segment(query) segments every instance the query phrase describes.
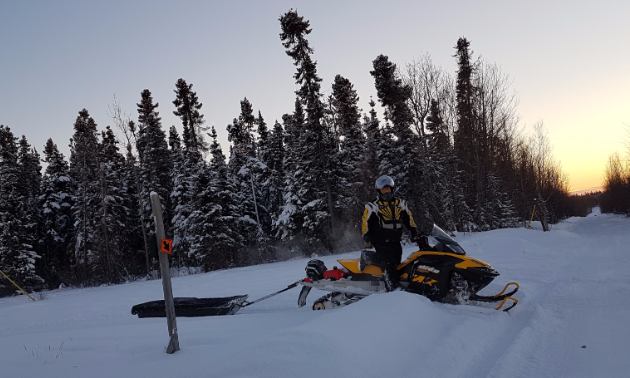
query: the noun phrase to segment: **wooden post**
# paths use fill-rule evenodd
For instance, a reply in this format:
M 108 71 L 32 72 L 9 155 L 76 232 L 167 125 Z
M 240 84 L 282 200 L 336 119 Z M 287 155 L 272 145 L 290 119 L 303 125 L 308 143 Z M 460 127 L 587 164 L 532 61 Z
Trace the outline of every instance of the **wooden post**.
M 168 329 L 170 340 L 166 352 L 167 354 L 171 354 L 180 349 L 178 339 L 176 319 L 172 289 L 168 256 L 167 254 L 160 252 L 161 241 L 165 238 L 165 234 L 163 222 L 161 205 L 159 195 L 155 192 L 151 192 L 150 196 L 152 209 L 155 220 L 156 235 L 161 274 L 162 278 L 163 288 Z
M 545 202 L 539 194 L 538 200 L 537 198 L 538 210 L 538 216 L 543 228 L 544 233 L 545 232 L 549 231 L 549 227 L 548 222 L 546 205 Z

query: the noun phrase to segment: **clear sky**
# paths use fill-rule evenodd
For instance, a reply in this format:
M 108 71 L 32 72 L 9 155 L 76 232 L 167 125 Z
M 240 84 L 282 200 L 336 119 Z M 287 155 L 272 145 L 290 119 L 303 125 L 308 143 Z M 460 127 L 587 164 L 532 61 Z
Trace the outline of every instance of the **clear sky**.
M 615 151 L 624 152 L 625 123 L 630 125 L 630 1 L 368 1 L 139 1 L 127 0 L 89 1 L 0 1 L 0 123 L 9 126 L 18 135 L 24 134 L 40 152 L 50 136 L 67 156 L 68 143 L 78 111 L 86 107 L 101 129 L 113 123 L 106 113 L 115 95 L 125 110 L 137 118 L 136 105 L 143 89 L 151 89 L 166 128 L 181 123 L 173 114 L 174 84 L 180 77 L 195 85 L 207 123 L 216 127 L 225 152 L 228 147 L 225 128 L 240 111 L 240 101 L 246 96 L 271 126 L 281 115 L 292 111 L 295 97 L 292 60 L 285 54 L 279 38 L 279 16 L 293 7 L 310 22 L 313 30 L 309 37 L 318 65 L 323 91 L 329 93 L 334 76 L 339 73 L 352 81 L 360 97 L 360 105 L 367 112 L 370 95 L 377 99 L 370 71 L 372 60 L 381 53 L 400 66 L 427 52 L 435 62 L 454 74 L 456 69 L 453 46 L 461 35 L 470 39 L 475 58 L 480 55 L 509 74 L 520 101 L 518 109 L 525 132 L 537 121 L 544 121 L 557 160 L 561 162 L 574 190 L 600 185 L 607 157 Z

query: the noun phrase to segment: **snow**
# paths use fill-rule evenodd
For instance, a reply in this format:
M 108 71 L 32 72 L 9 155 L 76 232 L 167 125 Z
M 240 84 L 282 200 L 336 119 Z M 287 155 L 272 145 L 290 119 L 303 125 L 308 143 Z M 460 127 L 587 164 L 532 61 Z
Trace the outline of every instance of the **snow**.
M 310 304 L 325 292 L 311 290 L 308 307 L 297 308 L 298 288 L 249 307 L 232 316 L 177 319 L 181 350 L 172 355 L 163 353 L 168 342 L 166 319 L 138 319 L 129 312 L 134 304 L 162 298 L 162 285 L 159 280 L 135 282 L 116 286 L 81 289 L 60 289 L 46 293 L 46 298 L 33 303 L 25 297 L 0 298 L 0 348 L 2 377 L 301 377 L 344 376 L 388 377 L 403 376 L 443 377 L 623 377 L 630 368 L 630 325 L 626 320 L 630 312 L 629 281 L 630 218 L 599 213 L 597 209 L 589 217 L 568 219 L 546 233 L 530 229 L 505 229 L 457 236 L 469 255 L 489 263 L 502 274 L 482 294 L 494 294 L 510 281 L 518 281 L 522 289 L 514 296 L 521 302 L 509 313 L 484 308 L 434 303 L 423 297 L 403 292 L 376 294 L 341 309 L 312 312 Z M 306 259 L 172 278 L 173 295 L 206 297 L 248 294 L 252 300 L 281 289 L 303 277 Z M 358 256 L 356 252 L 321 258 L 329 268 L 336 264 L 336 258 Z

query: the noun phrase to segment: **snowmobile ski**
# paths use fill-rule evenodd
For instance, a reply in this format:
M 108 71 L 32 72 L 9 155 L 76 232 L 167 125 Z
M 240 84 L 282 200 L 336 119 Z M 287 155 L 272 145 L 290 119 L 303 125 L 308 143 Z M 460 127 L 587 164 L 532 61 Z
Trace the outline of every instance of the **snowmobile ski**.
M 500 302 L 507 298 L 508 298 L 515 294 L 519 290 L 520 286 L 515 282 L 509 282 L 504 288 L 501 292 L 493 296 L 489 296 L 471 295 L 469 299 L 472 300 L 486 302 Z M 510 285 L 514 285 L 517 287 L 510 292 L 506 293 L 505 292 Z
M 504 288 L 501 292 L 493 296 L 488 296 L 472 295 L 468 298 L 472 301 L 485 302 L 500 302 L 499 306 L 494 309 L 499 310 L 505 305 L 507 300 L 513 301 L 512 305 L 502 310 L 505 312 L 507 312 L 515 306 L 518 302 L 518 300 L 512 297 L 520 288 L 519 284 L 515 282 L 509 282 Z M 510 285 L 515 285 L 516 287 L 508 293 L 504 293 Z
M 365 295 L 352 294 L 337 292 L 332 292 L 320 298 L 315 301 L 312 307 L 313 310 L 318 310 L 331 309 L 345 306 L 363 299 Z

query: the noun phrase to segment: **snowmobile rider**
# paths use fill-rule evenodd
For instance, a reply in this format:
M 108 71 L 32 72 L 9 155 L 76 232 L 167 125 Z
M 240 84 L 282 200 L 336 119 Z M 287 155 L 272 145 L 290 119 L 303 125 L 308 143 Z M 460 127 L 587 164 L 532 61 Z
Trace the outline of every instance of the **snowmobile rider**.
M 376 265 L 382 268 L 387 291 L 391 291 L 398 287 L 399 275 L 396 267 L 401 263 L 402 253 L 401 239 L 403 232 L 403 226 L 408 229 L 414 241 L 418 241 L 418 234 L 412 214 L 405 201 L 395 196 L 395 184 L 391 177 L 385 175 L 376 179 L 375 186 L 378 196 L 375 201 L 366 204 L 362 220 L 362 233 L 366 248 L 374 247 L 376 252 L 363 250 L 359 266 L 361 272 L 368 264 Z

